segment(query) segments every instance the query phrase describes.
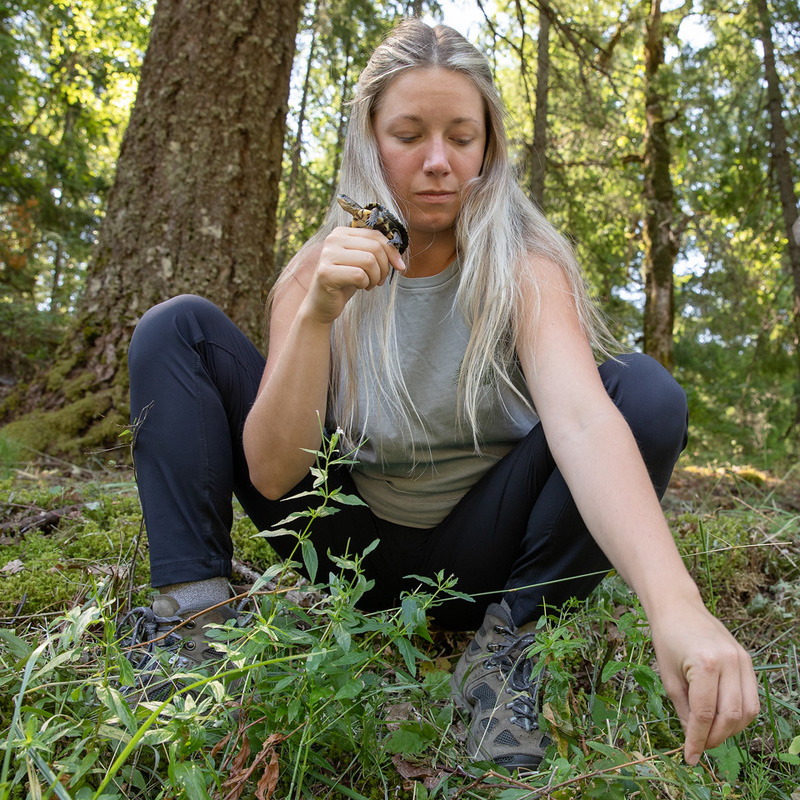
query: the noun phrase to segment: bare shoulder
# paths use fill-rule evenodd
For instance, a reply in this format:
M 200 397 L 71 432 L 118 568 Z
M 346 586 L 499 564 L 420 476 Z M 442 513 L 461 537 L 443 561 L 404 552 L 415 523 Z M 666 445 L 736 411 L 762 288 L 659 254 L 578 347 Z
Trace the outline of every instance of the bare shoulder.
M 540 290 L 555 289 L 567 290 L 571 291 L 571 281 L 564 266 L 545 254 L 532 252 L 527 255 L 527 272 L 533 278 L 536 285 Z

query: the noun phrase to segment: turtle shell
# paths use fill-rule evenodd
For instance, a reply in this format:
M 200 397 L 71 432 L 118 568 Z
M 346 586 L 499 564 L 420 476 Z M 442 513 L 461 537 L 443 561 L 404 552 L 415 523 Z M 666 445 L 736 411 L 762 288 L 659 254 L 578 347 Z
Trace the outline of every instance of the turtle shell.
M 363 207 L 344 194 L 337 197 L 340 206 L 353 216 L 350 227 L 367 228 L 377 230 L 385 235 L 392 245 L 396 247 L 402 255 L 407 248 L 409 243 L 407 230 L 399 220 L 383 205 L 376 203 L 370 203 Z

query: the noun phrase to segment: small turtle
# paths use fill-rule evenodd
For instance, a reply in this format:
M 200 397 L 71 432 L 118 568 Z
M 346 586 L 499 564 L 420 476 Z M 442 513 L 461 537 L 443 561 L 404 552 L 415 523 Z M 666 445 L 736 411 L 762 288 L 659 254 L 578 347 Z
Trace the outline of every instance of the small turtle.
M 405 228 L 389 210 L 382 205 L 375 203 L 370 203 L 363 207 L 344 194 L 339 194 L 337 199 L 341 207 L 353 216 L 350 227 L 359 228 L 368 228 L 377 230 L 384 234 L 402 256 L 409 244 L 408 234 Z

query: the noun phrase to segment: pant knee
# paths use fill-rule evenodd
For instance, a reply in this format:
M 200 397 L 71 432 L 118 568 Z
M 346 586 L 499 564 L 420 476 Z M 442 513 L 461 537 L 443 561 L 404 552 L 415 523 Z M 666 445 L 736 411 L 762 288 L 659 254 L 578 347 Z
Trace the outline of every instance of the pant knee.
M 646 460 L 667 461 L 675 462 L 682 449 L 686 446 L 688 422 L 688 406 L 685 392 L 669 372 L 656 360 L 644 354 L 635 353 L 622 355 L 617 362 L 608 362 L 601 367 L 601 373 L 610 395 L 628 423 Z
M 193 331 L 201 326 L 197 323 L 210 314 L 218 314 L 222 313 L 212 302 L 195 295 L 183 294 L 153 306 L 144 313 L 136 326 L 129 345 L 128 358 L 130 369 L 134 370 L 138 361 L 143 358 L 147 359 L 162 355 L 176 339 L 185 341 L 193 338 Z

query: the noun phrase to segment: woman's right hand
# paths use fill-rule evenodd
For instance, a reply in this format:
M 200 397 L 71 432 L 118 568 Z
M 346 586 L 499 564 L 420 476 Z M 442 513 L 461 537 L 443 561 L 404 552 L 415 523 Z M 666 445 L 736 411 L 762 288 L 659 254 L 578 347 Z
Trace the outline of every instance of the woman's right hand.
M 399 253 L 379 231 L 365 228 L 337 227 L 326 237 L 303 304 L 307 313 L 320 324 L 330 324 L 340 316 L 346 304 L 359 289 L 368 291 L 384 283 L 393 268 L 405 272 L 405 266 Z

